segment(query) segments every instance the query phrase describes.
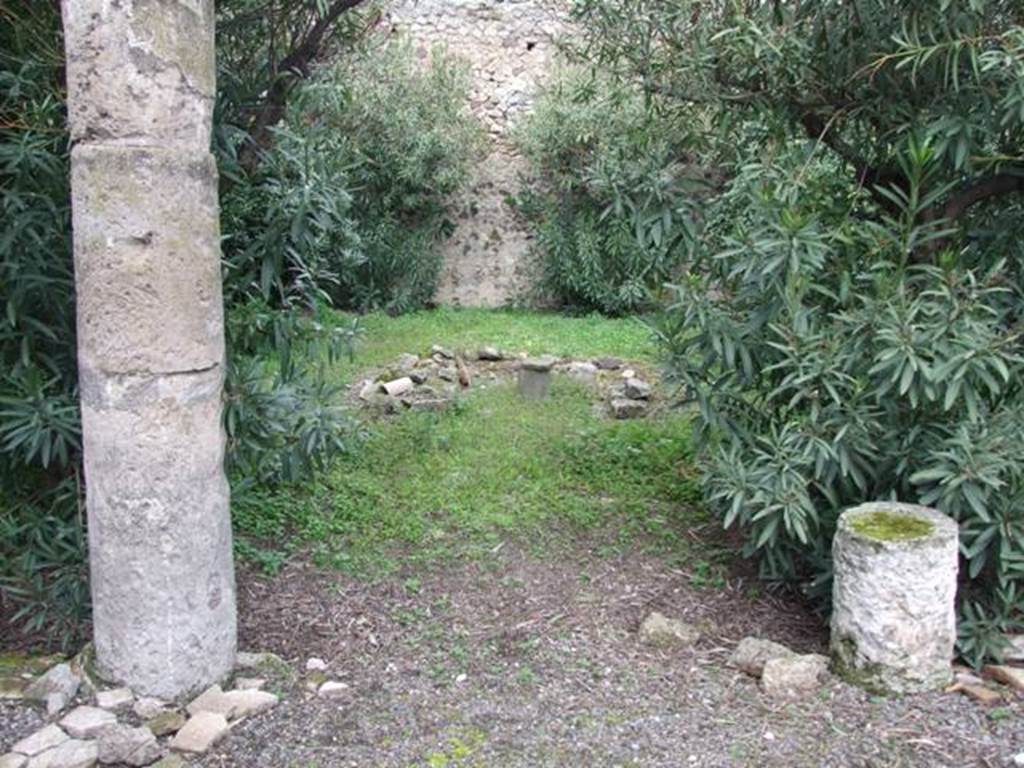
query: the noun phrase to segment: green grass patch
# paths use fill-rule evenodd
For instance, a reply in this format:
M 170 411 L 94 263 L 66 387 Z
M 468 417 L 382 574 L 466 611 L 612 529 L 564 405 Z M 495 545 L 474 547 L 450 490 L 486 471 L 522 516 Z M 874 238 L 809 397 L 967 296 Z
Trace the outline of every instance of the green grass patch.
M 615 356 L 637 361 L 653 362 L 656 351 L 649 329 L 636 319 L 616 319 L 595 315 L 572 317 L 554 313 L 543 313 L 520 310 L 499 310 L 443 308 L 412 313 L 393 318 L 379 312 L 359 318 L 365 334 L 353 361 L 347 361 L 338 368 L 342 378 L 348 378 L 364 368 L 385 365 L 404 353 L 426 354 L 434 343 L 448 348 L 473 352 L 486 344 L 511 352 L 525 352 L 531 355 L 547 354 L 580 358 Z M 350 322 L 353 316 L 336 313 L 339 322 Z
M 288 549 L 265 543 L 289 541 L 292 547 L 311 546 L 319 563 L 370 575 L 389 572 L 400 562 L 424 564 L 485 555 L 508 540 L 527 544 L 539 554 L 550 552 L 584 529 L 610 532 L 604 546 L 613 549 L 644 539 L 666 547 L 681 545 L 681 531 L 689 524 L 704 520 L 689 463 L 689 433 L 686 419 L 676 416 L 651 421 L 613 422 L 594 412 L 591 394 L 569 380 L 558 379 L 547 402 L 526 405 L 509 382 L 476 391 L 453 410 L 443 414 L 413 413 L 377 425 L 361 450 L 338 461 L 316 485 L 247 495 L 234 506 L 242 554 L 272 570 L 281 563 Z

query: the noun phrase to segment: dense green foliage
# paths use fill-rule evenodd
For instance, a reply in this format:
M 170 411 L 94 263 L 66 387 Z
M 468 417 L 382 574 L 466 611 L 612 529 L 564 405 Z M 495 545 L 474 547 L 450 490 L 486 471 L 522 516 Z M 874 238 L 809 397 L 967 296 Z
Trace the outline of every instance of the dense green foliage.
M 839 512 L 865 500 L 895 498 L 937 506 L 960 522 L 963 559 L 961 652 L 973 662 L 999 653 L 1001 632 L 1020 626 L 1024 580 L 1024 344 L 1024 254 L 1016 234 L 1023 222 L 1019 192 L 1024 185 L 1024 11 L 1018 3 L 986 0 L 892 3 L 881 0 L 729 3 L 580 0 L 575 7 L 585 35 L 576 52 L 644 92 L 656 113 L 706 115 L 706 140 L 724 162 L 724 179 L 701 221 L 702 230 L 660 327 L 671 371 L 698 408 L 708 500 L 728 525 L 739 526 L 768 578 L 813 579 L 819 594 L 827 594 L 831 538 Z
M 650 308 L 657 290 L 676 275 L 692 239 L 692 207 L 705 184 L 690 171 L 691 134 L 673 115 L 652 113 L 642 92 L 580 69 L 566 68 L 553 79 L 519 131 L 518 141 L 531 166 L 532 184 L 521 196 L 520 206 L 535 229 L 541 289 L 565 307 L 619 314 Z
M 219 85 L 213 144 L 221 171 L 224 280 L 228 351 L 225 422 L 228 439 L 227 461 L 237 499 L 254 489 L 308 477 L 356 440 L 357 426 L 345 412 L 329 372 L 339 357 L 351 353 L 360 325 L 323 322 L 331 304 L 402 309 L 424 303 L 432 295 L 437 271 L 435 239 L 443 230 L 446 198 L 463 181 L 475 140 L 475 127 L 462 111 L 466 81 L 452 60 L 439 55 L 424 75 L 417 72 L 408 49 L 391 45 L 357 56 L 308 80 L 316 57 L 340 45 L 355 46 L 373 12 L 344 14 L 362 2 L 302 0 L 270 6 L 263 0 L 232 0 L 218 4 Z M 74 327 L 74 291 L 70 236 L 67 135 L 63 99 L 63 54 L 58 4 L 8 0 L 0 3 L 0 307 L 0 601 L 32 630 L 49 626 L 63 643 L 74 640 L 88 611 Z M 395 104 L 385 117 L 381 105 Z

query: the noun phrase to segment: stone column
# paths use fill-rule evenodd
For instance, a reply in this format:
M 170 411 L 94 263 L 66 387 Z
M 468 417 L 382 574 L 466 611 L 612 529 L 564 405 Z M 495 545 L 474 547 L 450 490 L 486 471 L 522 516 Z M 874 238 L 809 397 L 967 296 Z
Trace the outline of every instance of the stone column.
M 175 699 L 205 686 L 231 671 L 236 647 L 236 618 L 228 487 L 223 468 L 224 436 L 220 425 L 224 353 L 216 166 L 209 150 L 215 82 L 213 0 L 63 0 L 69 115 L 72 139 L 72 193 L 81 401 L 96 656 L 100 674 L 146 695 Z
M 838 673 L 870 689 L 900 693 L 939 689 L 950 682 L 956 632 L 955 602 L 958 564 L 958 526 L 953 520 L 934 509 L 892 502 L 877 502 L 850 509 L 842 514 L 833 543 L 834 578 L 831 646 Z

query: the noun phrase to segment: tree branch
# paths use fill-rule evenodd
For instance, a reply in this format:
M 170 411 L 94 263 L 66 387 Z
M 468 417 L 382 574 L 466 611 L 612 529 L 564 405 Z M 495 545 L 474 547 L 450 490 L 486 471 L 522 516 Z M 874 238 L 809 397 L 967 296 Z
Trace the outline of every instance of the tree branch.
M 992 198 L 1020 192 L 1024 192 L 1024 168 L 1018 168 L 1011 171 L 998 173 L 978 179 L 951 196 L 942 209 L 942 217 L 951 221 L 955 221 L 962 217 L 970 208 L 979 203 Z
M 324 40 L 331 28 L 344 13 L 366 2 L 366 0 L 334 0 L 326 14 L 319 18 L 304 36 L 277 65 L 277 74 L 260 106 L 253 116 L 248 129 L 248 139 L 239 152 L 239 162 L 246 171 L 251 172 L 257 167 L 261 156 L 272 143 L 272 128 L 279 123 L 286 113 L 288 97 L 296 82 L 309 76 L 312 64 L 321 52 Z

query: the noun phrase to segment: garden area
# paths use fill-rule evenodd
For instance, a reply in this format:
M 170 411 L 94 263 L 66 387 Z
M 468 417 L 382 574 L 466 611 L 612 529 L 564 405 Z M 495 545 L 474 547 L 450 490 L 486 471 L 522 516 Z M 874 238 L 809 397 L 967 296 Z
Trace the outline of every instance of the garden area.
M 74 122 L 110 118 L 81 108 L 75 36 L 98 34 L 65 2 L 0 2 L 0 768 L 428 766 L 1024 766 L 1024 248 L 1024 9 L 1009 0 L 706 3 L 612 0 L 435 6 L 373 0 L 227 0 L 198 3 L 216 31 L 216 87 L 196 101 L 208 129 L 219 295 L 204 284 L 197 254 L 162 262 L 163 279 L 142 276 L 142 260 L 117 262 L 126 282 L 92 294 L 83 209 L 112 210 L 136 170 L 120 171 L 94 197 L 79 197 L 91 151 L 137 151 Z M 111 539 L 162 555 L 178 546 L 170 527 L 203 525 L 217 510 L 221 484 L 229 580 L 196 597 L 187 578 L 158 587 L 189 605 L 177 625 L 231 611 L 230 657 L 216 677 L 168 695 L 109 672 L 113 647 L 128 659 L 151 635 L 110 626 Z M 154 486 L 209 454 L 217 461 L 173 501 L 102 506 L 115 481 L 97 437 L 124 402 L 204 402 L 212 390 L 213 433 L 190 425 L 180 439 L 130 434 L 152 467 L 122 473 Z M 164 279 L 194 307 L 212 305 L 224 318 L 195 345 L 175 345 L 173 370 L 109 361 L 138 331 L 93 310 L 158 302 Z M 125 255 L 162 247 L 160 232 L 105 237 Z M 165 197 L 201 231 L 191 176 Z M 453 306 L 444 296 L 501 295 L 501 306 Z M 534 15 L 556 21 L 523 41 Z M 131 590 L 116 609 L 137 616 Z M 189 645 L 167 629 L 164 646 Z

